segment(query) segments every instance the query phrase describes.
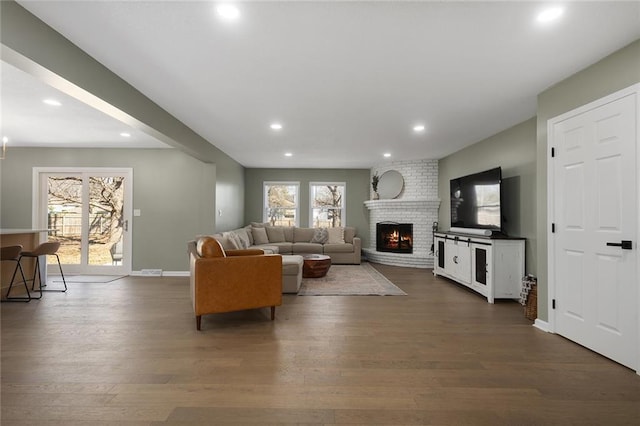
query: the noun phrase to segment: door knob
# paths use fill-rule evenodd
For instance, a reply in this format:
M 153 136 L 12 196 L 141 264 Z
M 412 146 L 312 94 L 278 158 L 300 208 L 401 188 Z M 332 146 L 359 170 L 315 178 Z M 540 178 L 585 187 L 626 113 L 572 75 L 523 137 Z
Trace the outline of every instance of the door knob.
M 623 240 L 619 243 L 617 243 L 607 242 L 606 245 L 609 246 L 620 247 L 623 249 L 628 250 L 632 250 L 632 241 L 628 240 Z

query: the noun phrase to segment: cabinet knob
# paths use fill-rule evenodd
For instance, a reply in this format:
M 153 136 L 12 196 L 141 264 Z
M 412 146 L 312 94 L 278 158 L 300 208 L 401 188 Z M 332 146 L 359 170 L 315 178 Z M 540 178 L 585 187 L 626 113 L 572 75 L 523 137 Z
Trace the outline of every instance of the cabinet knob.
M 453 262 L 457 264 L 458 262 L 458 256 L 454 256 L 453 258 Z

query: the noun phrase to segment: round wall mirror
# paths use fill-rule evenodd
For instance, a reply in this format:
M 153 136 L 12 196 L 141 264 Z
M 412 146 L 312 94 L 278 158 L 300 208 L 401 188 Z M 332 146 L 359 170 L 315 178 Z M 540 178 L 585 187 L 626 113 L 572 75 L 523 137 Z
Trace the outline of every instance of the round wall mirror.
M 404 182 L 402 175 L 398 171 L 394 170 L 389 170 L 382 174 L 380 177 L 378 185 L 378 193 L 380 199 L 393 199 L 397 197 L 401 192 L 403 188 Z

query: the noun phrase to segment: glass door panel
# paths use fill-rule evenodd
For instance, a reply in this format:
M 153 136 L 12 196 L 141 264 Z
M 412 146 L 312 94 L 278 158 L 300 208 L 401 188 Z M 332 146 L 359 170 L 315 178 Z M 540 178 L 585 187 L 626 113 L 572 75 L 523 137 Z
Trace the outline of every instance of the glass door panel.
M 50 175 L 47 179 L 47 220 L 49 232 L 49 241 L 57 241 L 61 243 L 58 253 L 61 263 L 69 265 L 81 265 L 82 229 L 82 222 L 83 190 L 82 177 L 78 175 Z M 47 259 L 48 264 L 53 259 Z
M 89 214 L 88 265 L 115 265 L 122 260 L 123 217 L 124 193 L 124 176 L 91 176 L 89 180 Z

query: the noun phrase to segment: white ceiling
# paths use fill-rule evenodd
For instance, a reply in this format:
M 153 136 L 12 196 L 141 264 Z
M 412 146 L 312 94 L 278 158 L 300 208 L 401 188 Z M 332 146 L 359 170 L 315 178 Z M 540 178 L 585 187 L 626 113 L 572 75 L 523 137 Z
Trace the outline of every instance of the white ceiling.
M 215 2 L 123 1 L 18 1 L 26 8 L 245 167 L 296 167 L 367 168 L 385 161 L 381 154 L 391 152 L 390 160 L 442 157 L 536 115 L 536 94 L 640 37 L 640 2 L 564 2 L 561 20 L 542 26 L 534 18 L 547 2 L 352 2 L 330 1 L 236 2 L 241 14 L 236 22 L 223 22 L 215 15 Z M 92 125 L 73 129 L 62 122 L 69 140 L 81 139 L 88 143 L 109 142 L 93 116 Z M 52 120 L 46 120 L 57 142 L 66 137 Z M 411 128 L 418 123 L 426 125 L 426 132 L 416 135 Z M 273 132 L 268 125 L 278 120 L 285 128 Z M 3 105 L 7 93 L 3 76 Z M 19 134 L 27 126 L 12 128 Z

